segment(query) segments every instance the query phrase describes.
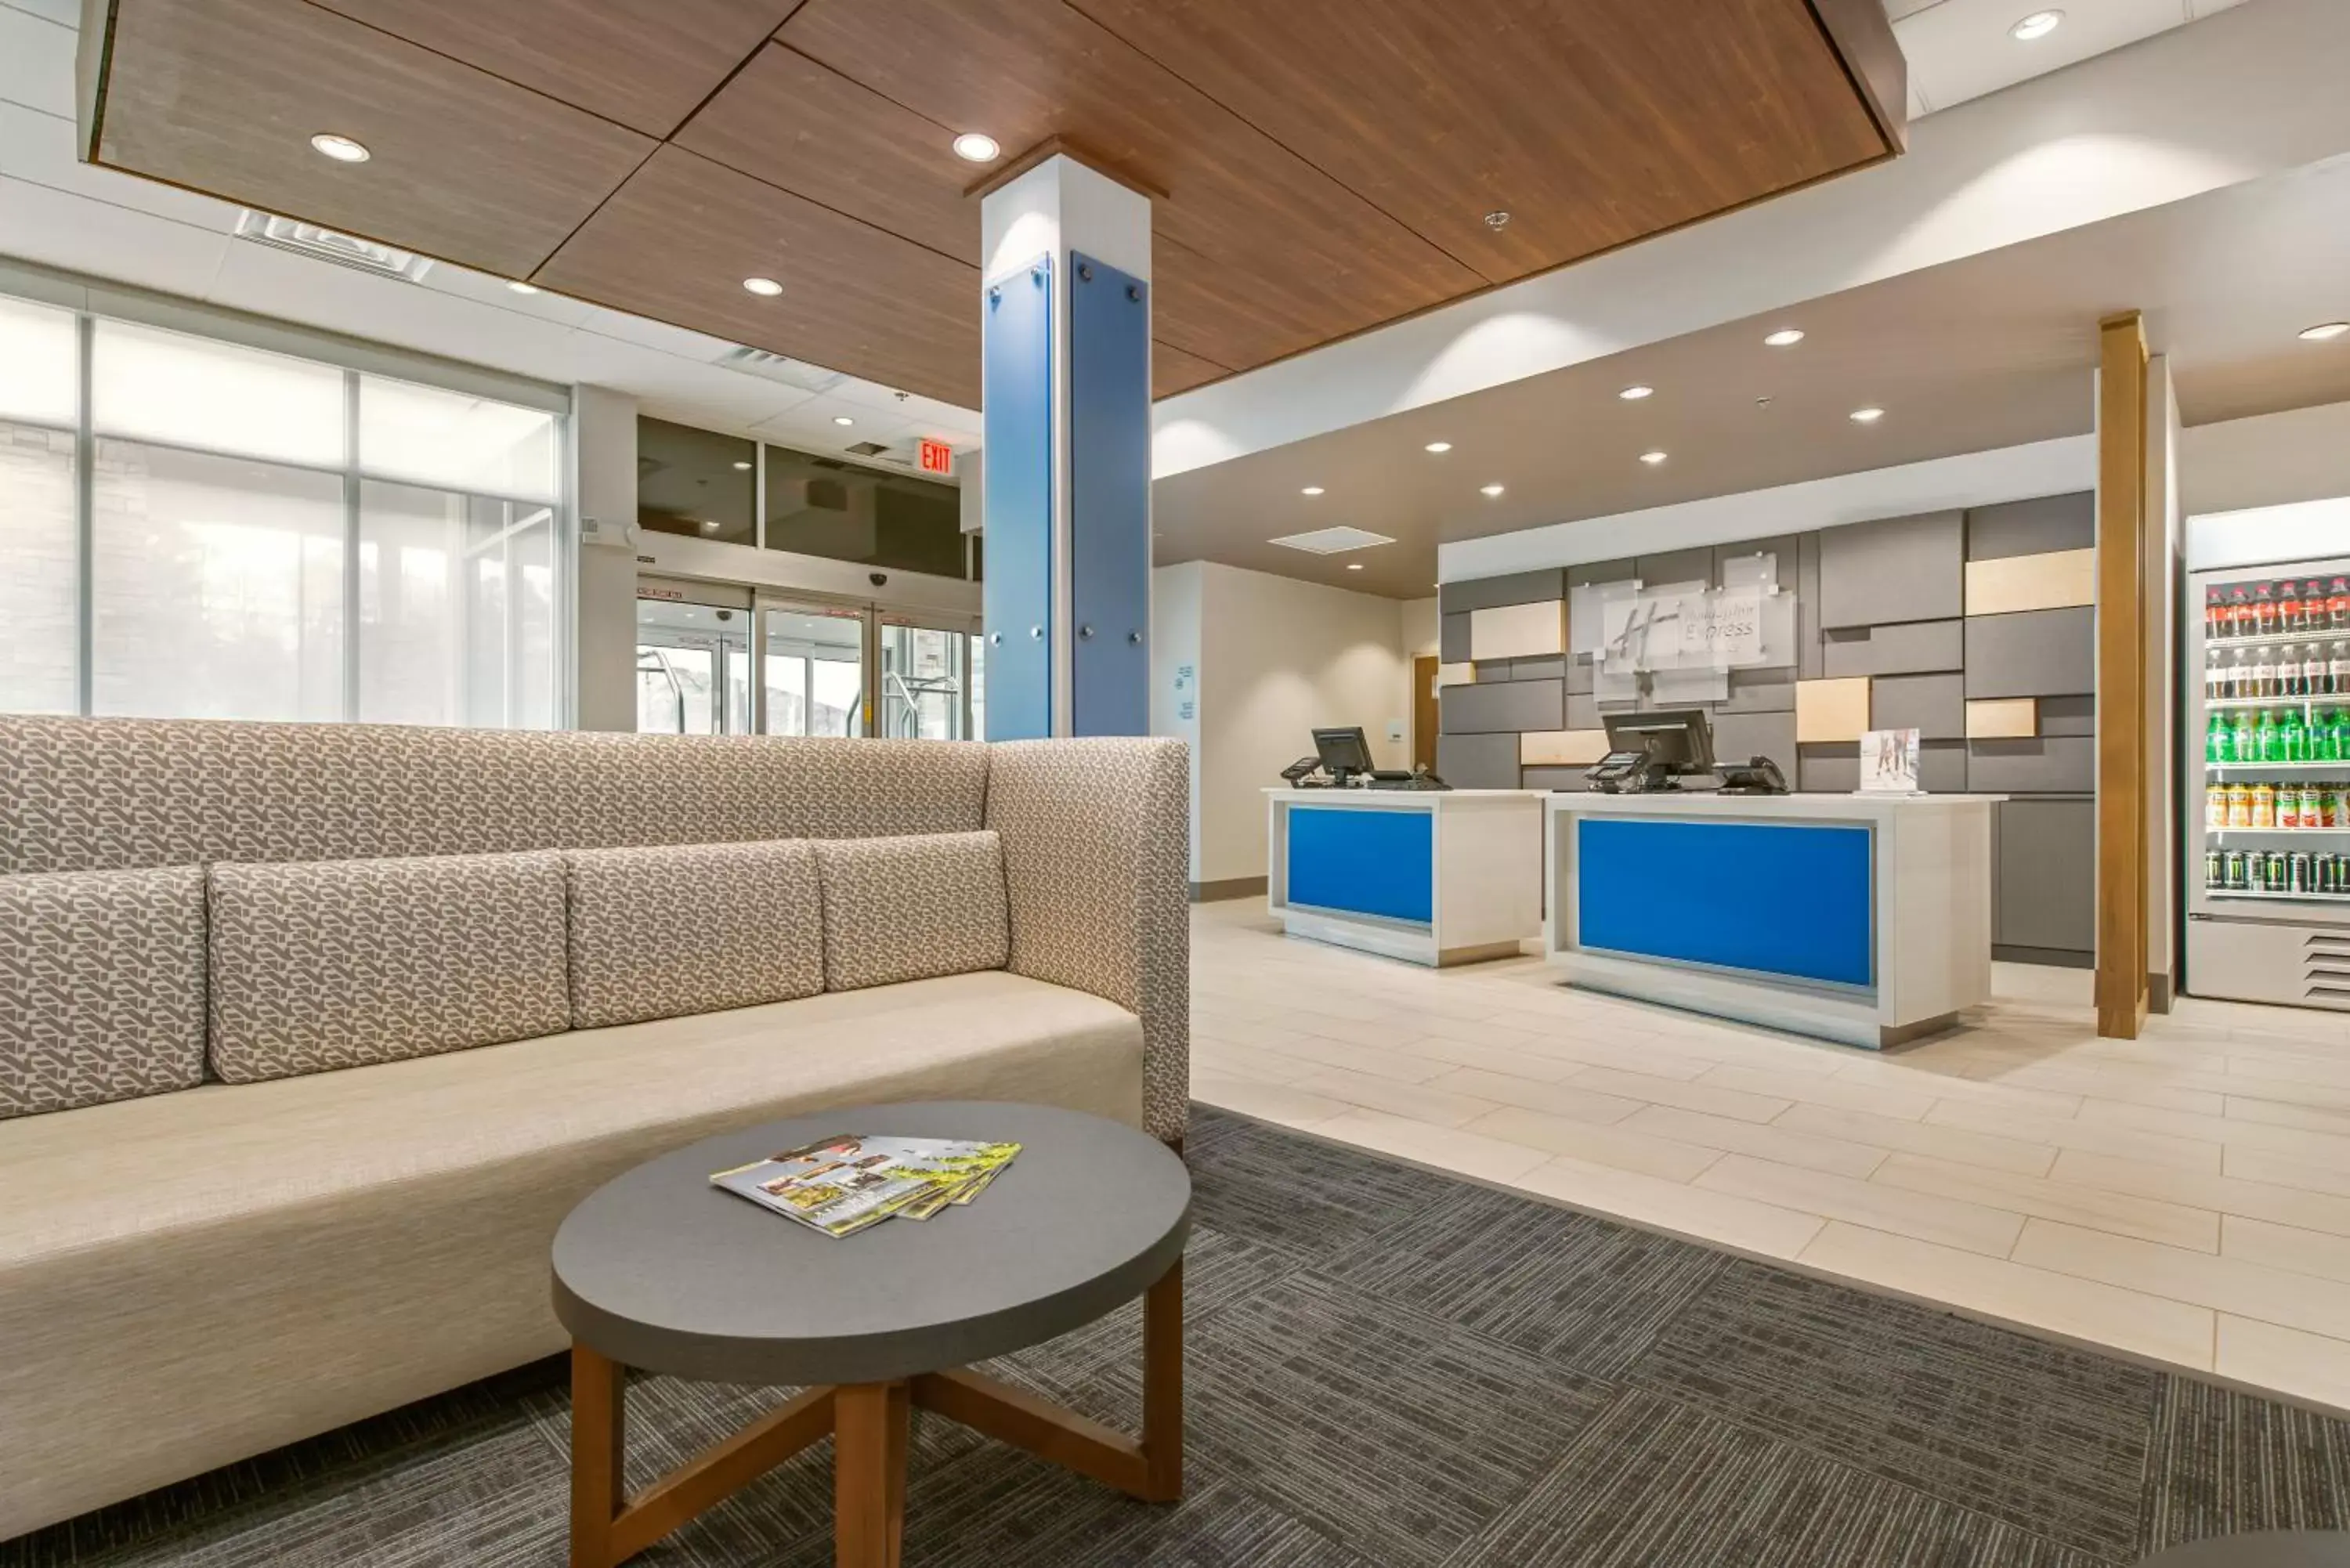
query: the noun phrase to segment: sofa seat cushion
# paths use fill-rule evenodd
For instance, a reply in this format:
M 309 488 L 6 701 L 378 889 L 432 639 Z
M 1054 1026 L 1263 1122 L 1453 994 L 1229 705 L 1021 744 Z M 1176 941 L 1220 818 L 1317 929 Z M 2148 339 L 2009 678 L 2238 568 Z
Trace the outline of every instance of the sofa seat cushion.
M 1060 1106 L 1140 1125 L 1142 1029 L 1133 1014 L 1096 997 L 998 971 L 593 1031 L 251 1085 L 222 1085 L 0 1124 L 0 1475 L 41 1477 L 37 1501 L 0 1492 L 0 1538 L 173 1479 L 374 1413 L 564 1348 L 549 1303 L 548 1249 L 559 1220 L 588 1191 L 629 1168 L 696 1138 L 775 1118 L 912 1098 L 999 1099 Z
M 151 870 L 75 872 L 0 877 L 0 1119 L 193 1087 L 203 1080 L 204 1062 L 204 895 L 203 868 L 192 866 Z
M 993 831 L 821 842 L 816 847 L 822 876 L 827 989 L 841 991 L 1004 967 L 1010 941 L 1008 906 L 1000 842 Z
M 568 854 L 570 1023 L 581 1030 L 808 997 L 825 989 L 822 906 L 815 849 L 804 839 L 737 844 L 588 850 Z
M 303 863 L 215 864 L 210 870 L 210 1057 L 214 1075 L 227 1083 L 244 1083 L 357 1066 L 552 1033 L 568 1027 L 565 863 L 556 852 Z

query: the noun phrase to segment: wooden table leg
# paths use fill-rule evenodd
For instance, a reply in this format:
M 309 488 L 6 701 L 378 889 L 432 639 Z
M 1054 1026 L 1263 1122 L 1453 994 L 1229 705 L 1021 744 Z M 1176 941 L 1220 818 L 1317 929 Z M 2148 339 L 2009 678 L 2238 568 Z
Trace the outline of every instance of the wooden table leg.
M 1180 1257 L 1167 1273 L 1146 1293 L 1144 1306 L 1143 1449 L 1148 1501 L 1178 1501 L 1182 1494 L 1184 1419 L 1183 1407 L 1182 1262 Z
M 617 1561 L 612 1527 L 623 1506 L 624 1488 L 625 1411 L 624 1368 L 586 1345 L 575 1344 L 572 1352 L 572 1448 L 571 1568 L 612 1568 Z
M 836 1487 L 836 1568 L 900 1568 L 910 1405 L 907 1383 L 841 1386 L 834 1393 Z

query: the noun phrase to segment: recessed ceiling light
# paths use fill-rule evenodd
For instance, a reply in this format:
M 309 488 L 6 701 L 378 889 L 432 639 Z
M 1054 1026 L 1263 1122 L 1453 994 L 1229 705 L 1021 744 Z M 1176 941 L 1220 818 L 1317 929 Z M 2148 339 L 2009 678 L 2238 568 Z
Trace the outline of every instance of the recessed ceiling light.
M 1667 461 L 1669 454 L 1662 451 L 1650 451 L 1641 454 L 1639 461 L 1648 465 L 1654 466 L 1661 464 Z
M 2014 24 L 2010 30 L 2012 37 L 2020 41 L 2032 41 L 2043 37 L 2054 31 L 2064 19 L 2064 13 L 2061 10 L 2051 9 L 2036 12 L 2025 16 Z
M 1504 493 L 1504 486 L 1499 483 L 1492 483 L 1482 487 L 1481 493 L 1490 498 L 1496 498 Z
M 2322 324 L 2306 328 L 2297 335 L 2303 340 L 2317 342 L 2330 341 L 2350 332 L 2350 322 L 2338 321 Z
M 761 296 L 774 296 L 783 293 L 783 286 L 775 280 L 763 276 L 754 276 L 743 279 L 742 286 L 746 291 Z
M 1802 341 L 1806 335 L 1803 330 L 1794 328 L 1783 328 L 1768 334 L 1763 340 L 1766 346 L 1776 348 L 1791 347 Z
M 1363 570 L 1364 566 L 1362 563 L 1348 563 L 1346 569 L 1356 571 Z
M 536 286 L 519 280 L 509 280 L 506 285 L 510 291 L 525 296 L 536 295 L 541 292 Z
M 371 153 L 366 146 L 352 139 L 332 133 L 320 133 L 310 138 L 310 143 L 317 151 L 335 161 L 349 163 L 361 163 L 369 160 Z
M 1444 441 L 1438 441 L 1427 443 L 1424 450 L 1431 453 L 1440 454 L 1451 451 L 1451 443 Z
M 732 466 L 735 471 L 749 471 L 754 467 L 753 463 L 747 461 L 735 461 Z
M 852 427 L 855 421 L 851 416 L 840 415 L 833 417 L 832 422 L 840 427 Z
M 1654 389 L 1651 386 L 1637 384 L 1624 388 L 1618 394 L 1619 399 L 1626 400 L 1638 400 L 1653 396 Z
M 1511 213 L 1503 210 L 1494 210 L 1484 215 L 1483 221 L 1489 228 L 1497 231 L 1505 228 L 1511 221 Z
M 955 154 L 965 161 L 979 163 L 991 162 L 1000 156 L 1000 146 L 994 139 L 983 133 L 966 132 L 956 137 L 951 145 Z
M 1306 496 L 1318 496 L 1325 493 L 1325 488 L 1319 485 L 1309 485 L 1302 488 L 1301 493 Z
M 1865 424 L 1874 423 L 1884 416 L 1885 410 L 1881 408 L 1871 406 L 1854 410 L 1849 417 L 1854 421 Z

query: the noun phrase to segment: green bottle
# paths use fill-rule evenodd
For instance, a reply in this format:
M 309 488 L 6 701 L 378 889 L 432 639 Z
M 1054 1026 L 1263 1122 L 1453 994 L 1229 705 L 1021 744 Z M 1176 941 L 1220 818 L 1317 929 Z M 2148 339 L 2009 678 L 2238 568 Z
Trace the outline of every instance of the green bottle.
M 2207 762 L 2218 763 L 2232 763 L 2235 759 L 2234 732 L 2225 711 L 2215 711 L 2211 716 L 2207 733 Z
M 2233 761 L 2240 763 L 2256 762 L 2260 759 L 2252 711 L 2248 709 L 2237 709 L 2235 712 L 2233 726 Z
M 2256 760 L 2262 763 L 2278 763 L 2283 760 L 2282 733 L 2272 711 L 2262 711 L 2259 716 L 2256 735 Z
M 2327 760 L 2350 761 L 2350 710 L 2336 710 L 2327 726 L 2327 743 L 2330 749 Z
M 2289 763 L 2304 763 L 2312 760 L 2308 732 L 2300 709 L 2288 709 L 2282 713 L 2279 726 L 2281 760 Z
M 2309 755 L 2311 761 L 2324 762 L 2338 761 L 2340 757 L 2340 737 L 2337 727 L 2338 716 L 2331 711 L 2320 711 L 2312 708 L 2309 735 Z

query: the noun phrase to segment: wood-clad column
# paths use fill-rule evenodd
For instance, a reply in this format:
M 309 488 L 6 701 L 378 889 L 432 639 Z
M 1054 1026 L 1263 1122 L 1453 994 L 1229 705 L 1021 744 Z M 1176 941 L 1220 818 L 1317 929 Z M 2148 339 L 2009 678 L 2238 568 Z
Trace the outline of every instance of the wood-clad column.
M 2147 684 L 2144 580 L 2147 357 L 2139 313 L 2132 311 L 2102 321 L 2097 406 L 2098 466 L 2096 535 L 2096 911 L 2095 1000 L 2100 1036 L 2137 1038 L 2147 1014 L 2147 803 L 2144 722 Z

